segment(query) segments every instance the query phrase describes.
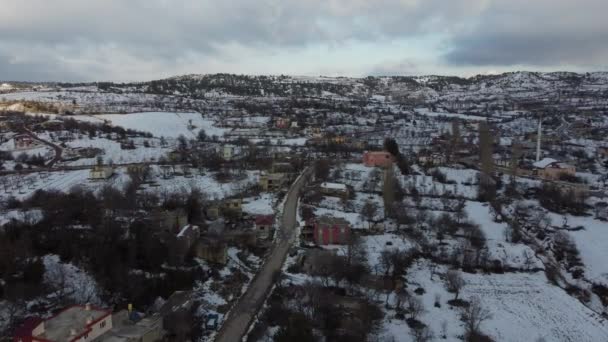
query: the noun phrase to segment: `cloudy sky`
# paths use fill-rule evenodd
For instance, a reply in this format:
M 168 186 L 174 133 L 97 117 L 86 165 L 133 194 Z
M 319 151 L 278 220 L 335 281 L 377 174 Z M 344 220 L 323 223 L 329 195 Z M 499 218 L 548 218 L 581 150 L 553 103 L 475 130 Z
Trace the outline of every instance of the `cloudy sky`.
M 346 76 L 448 74 L 468 76 L 479 73 L 490 73 L 515 70 L 560 70 L 585 71 L 608 70 L 608 0 L 207 0 L 0 0 L 0 80 L 35 81 L 84 81 L 101 80 L 130 81 L 156 79 L 180 74 L 201 73 L 277 74 Z

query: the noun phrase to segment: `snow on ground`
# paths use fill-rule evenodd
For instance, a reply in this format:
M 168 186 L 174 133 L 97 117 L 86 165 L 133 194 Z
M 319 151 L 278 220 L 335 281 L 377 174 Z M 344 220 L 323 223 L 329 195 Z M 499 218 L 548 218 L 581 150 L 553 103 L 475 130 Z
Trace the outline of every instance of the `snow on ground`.
M 102 138 L 91 139 L 83 136 L 82 139 L 73 140 L 66 143 L 70 148 L 99 148 L 105 151 L 102 156 L 106 163 L 110 160 L 118 164 L 134 163 L 155 161 L 164 156 L 172 149 L 160 147 L 159 139 L 138 138 L 130 139 L 133 140 L 136 148 L 132 150 L 122 150 L 119 142 Z M 90 158 L 88 159 L 79 159 L 65 164 L 73 166 L 86 165 L 96 165 L 96 158 Z M 148 141 L 151 145 L 147 147 L 142 146 L 144 141 Z
M 533 341 L 541 337 L 548 341 L 608 341 L 608 323 L 563 290 L 548 283 L 543 272 L 534 273 L 476 274 L 461 273 L 466 283 L 459 297 L 468 300 L 479 296 L 483 307 L 489 309 L 493 317 L 482 324 L 481 330 L 492 337 L 495 341 L 508 342 Z M 448 306 L 447 301 L 454 298 L 454 294 L 448 293 L 440 277 L 435 273 L 432 281 L 427 262 L 419 262 L 410 269 L 407 276 L 408 288 L 412 290 L 419 286 L 425 289 L 426 293 L 418 297 L 422 299 L 426 311 L 421 317 L 421 321 L 430 326 L 436 338 L 440 339 L 441 326 L 443 321 L 447 322 L 447 341 L 460 341 L 459 337 L 463 332 L 463 326 L 458 317 L 459 311 Z M 409 331 L 405 322 L 393 319 L 384 323 L 384 330 L 401 340 L 404 332 Z M 435 295 L 440 295 L 441 308 L 434 307 Z M 445 268 L 440 266 L 438 272 L 446 272 Z
M 251 139 L 249 140 L 253 143 L 260 143 L 265 141 L 269 141 L 271 145 L 277 145 L 298 146 L 305 146 L 307 141 L 307 138 L 297 138 L 275 139 L 276 138 L 268 139 L 261 139 L 255 138 L 257 139 Z
M 478 185 L 469 185 L 463 184 L 469 181 L 468 177 L 470 174 L 466 172 L 462 174 L 457 173 L 454 171 L 468 171 L 466 170 L 461 170 L 449 169 L 453 171 L 446 174 L 447 178 L 458 182 L 455 184 L 444 184 L 435 181 L 432 176 L 423 175 L 403 176 L 399 177 L 401 184 L 407 188 L 414 186 L 423 195 L 439 195 L 449 193 L 469 199 L 473 199 L 477 198 L 478 190 Z
M 57 255 L 46 255 L 43 259 L 43 263 L 45 267 L 44 282 L 58 291 L 56 292 L 62 292 L 74 301 L 81 304 L 86 303 L 101 304 L 100 293 L 96 281 L 84 271 L 70 263 L 62 263 Z
M 242 206 L 243 212 L 250 214 L 259 215 L 269 215 L 274 213 L 273 205 L 276 199 L 272 193 L 263 193 L 257 198 L 245 198 Z
M 542 337 L 547 341 L 565 341 L 580 342 L 587 341 L 591 342 L 608 340 L 608 323 L 603 319 L 560 288 L 549 284 L 541 271 L 533 274 L 523 274 L 519 273 L 484 275 L 462 274 L 467 283 L 462 294 L 466 298 L 478 296 L 484 306 L 493 312 L 493 318 L 484 325 L 484 330 L 498 341 L 514 342 L 532 340 Z
M 569 227 L 576 227 L 581 226 L 585 229 L 580 230 L 570 231 L 568 233 L 574 240 L 580 252 L 581 257 L 585 267 L 585 277 L 591 281 L 608 285 L 608 223 L 593 219 L 592 217 L 581 217 L 566 215 Z M 553 213 L 549 213 L 553 226 L 561 226 L 563 222 L 563 216 Z
M 384 234 L 380 235 L 376 235 L 362 236 L 361 239 L 367 252 L 368 264 L 372 270 L 372 272 L 378 274 L 379 272 L 377 268 L 380 263 L 380 256 L 383 250 L 396 250 L 405 251 L 412 247 L 412 244 L 408 241 L 394 234 Z
M 144 187 L 144 191 L 149 192 L 165 192 L 169 193 L 178 192 L 187 192 L 191 189 L 198 189 L 210 199 L 221 199 L 239 192 L 256 183 L 259 176 L 259 171 L 248 171 L 244 179 L 232 181 L 227 183 L 220 183 L 214 178 L 212 173 L 206 173 L 202 175 L 193 171 L 191 177 L 181 176 L 176 176 L 166 179 L 161 177 L 157 177 L 153 186 L 148 185 Z M 152 166 L 152 173 L 157 175 L 161 174 L 158 166 Z
M 105 184 L 115 185 L 120 184 L 120 177 L 115 176 L 105 181 L 89 181 L 89 170 L 76 170 L 74 171 L 60 171 L 44 173 L 30 174 L 23 176 L 7 176 L 3 177 L 2 181 L 6 181 L 12 184 L 7 191 L 2 187 L 0 187 L 0 198 L 3 199 L 13 196 L 18 199 L 24 199 L 30 196 L 38 189 L 47 190 L 57 190 L 65 192 L 76 186 L 83 186 L 93 190 L 101 188 Z
M 14 220 L 21 222 L 25 222 L 33 224 L 38 222 L 43 219 L 41 210 L 35 209 L 25 211 L 21 210 L 9 210 L 5 212 L 0 213 L 0 227 Z
M 466 120 L 481 121 L 486 120 L 487 118 L 480 116 L 460 114 L 444 112 L 434 112 L 427 108 L 415 108 L 415 112 L 420 115 L 432 117 L 441 117 L 454 118 L 458 118 Z
M 220 137 L 230 129 L 215 127 L 212 119 L 203 118 L 201 114 L 197 113 L 156 112 L 155 112 L 141 112 L 143 113 L 121 114 L 107 114 L 91 116 L 73 116 L 80 120 L 98 122 L 109 121 L 112 125 L 130 129 L 152 133 L 155 137 L 169 137 L 176 138 L 181 135 L 183 135 L 188 138 L 195 138 L 200 129 L 204 129 L 208 137 L 215 135 Z M 189 121 L 192 120 L 193 130 L 189 129 Z
M 487 240 L 501 241 L 505 241 L 504 231 L 507 226 L 505 223 L 500 223 L 494 222 L 491 214 L 489 205 L 485 203 L 470 201 L 467 200 L 465 210 L 469 218 L 475 223 L 479 224 L 486 237 Z

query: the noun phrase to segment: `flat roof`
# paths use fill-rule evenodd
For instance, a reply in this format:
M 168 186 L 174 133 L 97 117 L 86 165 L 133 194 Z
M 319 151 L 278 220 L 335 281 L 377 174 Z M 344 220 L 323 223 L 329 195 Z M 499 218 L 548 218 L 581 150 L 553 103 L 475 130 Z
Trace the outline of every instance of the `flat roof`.
M 87 319 L 91 318 L 94 321 L 103 317 L 111 314 L 111 311 L 104 310 L 92 307 L 88 311 L 85 306 L 73 306 L 65 309 L 49 319 L 44 321 L 45 333 L 36 337 L 43 338 L 52 341 L 68 341 L 74 337 L 83 333 L 88 330 L 87 325 Z M 75 336 L 71 336 L 71 331 L 73 329 L 77 332 Z

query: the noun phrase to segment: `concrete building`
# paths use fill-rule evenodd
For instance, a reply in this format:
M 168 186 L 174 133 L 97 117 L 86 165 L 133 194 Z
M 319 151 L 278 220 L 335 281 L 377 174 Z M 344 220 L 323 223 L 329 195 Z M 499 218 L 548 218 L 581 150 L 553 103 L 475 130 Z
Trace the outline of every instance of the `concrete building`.
M 267 173 L 269 174 L 264 174 L 260 176 L 260 187 L 265 191 L 277 191 L 283 188 L 283 187 L 287 181 L 286 175 L 282 173 Z
M 348 243 L 348 239 L 350 235 L 350 227 L 349 222 L 342 218 L 324 216 L 317 219 L 314 224 L 314 231 L 313 235 L 314 241 L 317 245 L 344 244 Z
M 195 255 L 200 258 L 211 263 L 222 265 L 226 265 L 228 260 L 227 248 L 227 244 L 222 240 L 218 238 L 206 237 L 207 238 L 202 238 L 196 243 L 195 248 Z
M 91 169 L 89 174 L 89 178 L 95 180 L 104 180 L 110 178 L 113 174 L 114 170 L 112 166 L 95 165 L 92 169 Z
M 150 222 L 150 226 L 156 230 L 163 231 L 171 232 L 177 234 L 181 228 L 185 227 L 188 223 L 188 218 L 187 214 L 185 210 L 180 208 L 181 209 L 169 210 L 156 210 L 151 212 L 147 214 L 147 218 Z
M 12 341 L 16 342 L 86 342 L 95 340 L 112 329 L 112 311 L 98 308 L 96 308 L 88 304 L 71 306 L 66 308 L 50 318 L 45 320 L 33 318 L 25 322 L 15 333 Z
M 349 192 L 348 187 L 344 184 L 339 183 L 323 182 L 320 186 L 320 190 L 324 195 L 333 196 L 343 197 L 347 197 L 349 196 Z
M 166 334 L 165 330 L 163 328 L 163 318 L 159 315 L 155 315 L 143 318 L 137 321 L 130 319 L 128 310 L 122 310 L 112 316 L 113 328 L 99 338 L 96 342 L 151 342 L 162 341 Z
M 394 161 L 394 157 L 388 152 L 384 151 L 365 151 L 363 154 L 363 165 L 370 167 L 387 167 L 391 165 Z
M 548 180 L 558 180 L 564 176 L 576 176 L 576 170 L 574 166 L 568 164 L 562 163 L 554 159 L 550 158 L 545 158 L 541 160 L 534 163 L 533 165 L 537 174 L 541 179 Z

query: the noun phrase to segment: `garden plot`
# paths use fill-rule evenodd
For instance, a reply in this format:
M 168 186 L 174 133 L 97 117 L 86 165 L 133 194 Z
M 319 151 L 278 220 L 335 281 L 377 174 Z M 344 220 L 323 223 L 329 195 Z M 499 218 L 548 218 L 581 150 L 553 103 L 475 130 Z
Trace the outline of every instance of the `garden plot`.
M 486 323 L 484 330 L 498 341 L 514 342 L 519 341 L 534 340 L 541 337 L 548 341 L 560 341 L 583 342 L 604 341 L 608 340 L 608 322 L 561 289 L 548 283 L 543 273 L 539 272 L 532 274 L 524 274 L 514 273 L 498 275 L 463 275 L 467 283 L 462 294 L 468 298 L 478 296 L 484 306 L 493 312 L 493 318 Z
M 83 137 L 80 139 L 71 141 L 66 143 L 71 148 L 98 148 L 104 151 L 101 156 L 106 164 L 110 161 L 119 164 L 150 162 L 156 161 L 161 157 L 166 155 L 171 149 L 168 147 L 161 147 L 158 139 L 150 138 L 133 138 L 135 149 L 129 150 L 127 149 L 123 150 L 120 143 L 113 140 L 109 140 L 104 138 L 99 138 L 91 139 L 88 137 Z M 79 159 L 65 163 L 72 166 L 91 165 L 96 165 L 96 158 L 90 158 L 86 159 Z M 144 141 L 148 141 L 150 147 L 143 146 Z
M 245 198 L 242 206 L 243 212 L 250 214 L 257 215 L 269 215 L 274 214 L 273 206 L 276 198 L 273 194 L 269 193 L 264 193 L 256 198 Z
M 570 231 L 568 233 L 574 240 L 580 252 L 580 255 L 585 266 L 585 278 L 595 283 L 601 283 L 608 286 L 608 223 L 593 219 L 593 217 L 579 217 L 567 215 L 567 222 L 570 227 L 583 227 L 583 229 Z M 564 216 L 553 213 L 548 213 L 553 225 L 560 226 L 564 223 Z
M 157 176 L 153 179 L 154 183 L 143 186 L 143 191 L 157 193 L 172 193 L 179 192 L 184 193 L 188 192 L 192 189 L 198 189 L 210 199 L 221 199 L 233 195 L 242 191 L 257 183 L 259 176 L 259 171 L 247 171 L 242 179 L 237 180 L 226 183 L 221 183 L 216 180 L 211 173 L 200 174 L 193 170 L 191 175 L 187 176 L 183 175 L 175 175 L 168 178 L 160 177 L 161 172 L 159 166 L 152 166 L 152 174 Z
M 481 330 L 497 341 L 515 342 L 524 341 L 534 341 L 540 338 L 549 341 L 591 342 L 608 340 L 608 323 L 603 319 L 560 288 L 549 284 L 541 271 L 534 273 L 478 274 L 461 273 L 466 283 L 460 295 L 464 300 L 470 300 L 474 297 L 479 297 L 483 307 L 490 310 L 493 317 L 482 324 Z M 447 292 L 443 282 L 438 274 L 431 276 L 428 262 L 422 261 L 413 266 L 407 274 L 408 288 L 413 289 L 420 287 L 425 290 L 425 294 L 418 296 L 422 301 L 426 310 L 419 319 L 430 327 L 436 338 L 440 337 L 442 322 L 447 324 L 447 341 L 461 341 L 460 336 L 464 333 L 463 324 L 459 318 L 459 311 L 447 305 L 447 300 L 454 298 L 454 294 Z M 384 323 L 384 333 L 399 338 L 410 331 L 404 321 L 393 319 Z M 440 297 L 441 307 L 437 309 L 434 305 L 436 294 Z M 447 270 L 439 265 L 437 273 L 443 273 Z
M 107 180 L 103 181 L 91 181 L 89 178 L 89 169 L 84 170 L 64 171 L 59 171 L 29 174 L 25 176 L 8 176 L 0 177 L 0 199 L 5 200 L 12 196 L 18 199 L 25 199 L 32 195 L 36 190 L 56 190 L 66 192 L 76 186 L 82 186 L 88 189 L 95 190 L 99 189 L 106 184 L 114 186 L 122 186 L 122 177 L 118 174 Z

